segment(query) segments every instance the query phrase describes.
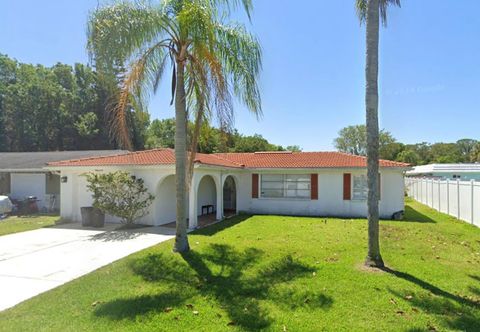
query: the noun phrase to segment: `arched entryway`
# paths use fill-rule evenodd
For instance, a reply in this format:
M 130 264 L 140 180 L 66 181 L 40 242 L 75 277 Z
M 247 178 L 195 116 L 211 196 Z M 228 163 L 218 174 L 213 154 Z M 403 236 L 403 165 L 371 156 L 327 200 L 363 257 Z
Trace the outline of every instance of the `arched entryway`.
M 199 216 L 198 221 L 200 227 L 211 222 L 216 220 L 217 202 L 217 193 L 215 181 L 211 175 L 206 175 L 202 177 L 199 183 L 197 191 L 197 216 Z
M 174 223 L 176 219 L 176 198 L 175 191 L 176 193 L 175 182 L 175 175 L 169 175 L 159 182 L 156 192 L 155 199 L 155 225 L 161 225 L 170 223 Z
M 223 213 L 224 217 L 228 217 L 237 214 L 237 193 L 235 179 L 230 175 L 226 177 L 223 186 Z

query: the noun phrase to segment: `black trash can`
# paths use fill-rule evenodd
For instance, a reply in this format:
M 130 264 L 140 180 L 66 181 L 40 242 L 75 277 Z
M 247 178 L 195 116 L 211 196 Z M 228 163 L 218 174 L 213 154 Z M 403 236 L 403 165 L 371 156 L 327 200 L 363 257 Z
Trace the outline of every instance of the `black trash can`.
M 91 226 L 92 226 L 93 218 L 93 214 L 94 208 L 92 207 L 82 207 L 80 208 L 81 212 L 82 226 L 86 227 Z
M 95 208 L 93 208 L 92 215 L 92 226 L 98 228 L 104 227 L 105 223 L 105 216 L 104 212 L 99 209 Z

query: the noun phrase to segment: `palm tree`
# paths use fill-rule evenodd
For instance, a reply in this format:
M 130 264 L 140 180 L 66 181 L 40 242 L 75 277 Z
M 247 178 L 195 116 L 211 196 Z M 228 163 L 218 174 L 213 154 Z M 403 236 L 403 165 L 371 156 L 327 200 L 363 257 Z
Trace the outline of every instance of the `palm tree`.
M 379 136 L 378 113 L 378 58 L 379 30 L 380 16 L 385 27 L 387 20 L 387 7 L 390 5 L 400 6 L 400 0 L 356 0 L 356 7 L 358 16 L 361 22 L 366 24 L 366 94 L 365 98 L 366 108 L 367 148 L 367 176 L 368 196 L 367 200 L 368 210 L 368 252 L 365 265 L 375 267 L 384 267 L 383 260 L 381 256 L 379 242 L 379 208 L 378 204 L 379 198 Z
M 186 199 L 195 152 L 194 145 L 187 161 L 187 123 L 189 118 L 194 117 L 198 128 L 205 117 L 216 117 L 222 128 L 230 127 L 233 117 L 232 96 L 236 97 L 254 114 L 261 116 L 261 103 L 257 80 L 261 67 L 261 50 L 257 39 L 248 32 L 242 24 L 229 24 L 225 22 L 232 10 L 242 6 L 249 18 L 252 8 L 251 0 L 163 0 L 160 4 L 120 2 L 97 9 L 90 16 L 88 26 L 88 49 L 98 69 L 110 72 L 119 63 L 127 68 L 122 77 L 122 86 L 114 107 L 111 109 L 113 134 L 124 148 L 131 148 L 125 113 L 131 103 L 144 104 L 150 95 L 156 91 L 168 63 L 172 69 L 171 83 L 172 100 L 175 104 L 176 129 L 175 136 L 176 178 L 176 236 L 174 251 L 184 252 L 189 250 L 187 235 Z M 190 141 L 195 144 L 197 137 L 191 137 Z

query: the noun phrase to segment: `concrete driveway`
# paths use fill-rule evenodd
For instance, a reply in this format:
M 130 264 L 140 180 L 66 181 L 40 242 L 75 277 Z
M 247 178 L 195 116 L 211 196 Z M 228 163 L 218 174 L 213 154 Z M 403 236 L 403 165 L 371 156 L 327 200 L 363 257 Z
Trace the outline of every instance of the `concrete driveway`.
M 135 252 L 172 238 L 174 234 L 174 229 L 158 227 L 149 227 L 126 231 L 117 231 L 113 230 L 119 225 L 107 225 L 105 229 L 86 229 L 76 224 L 67 224 L 25 232 L 10 235 L 0 236 L 0 311 L 15 305 L 38 294 L 54 288 Z

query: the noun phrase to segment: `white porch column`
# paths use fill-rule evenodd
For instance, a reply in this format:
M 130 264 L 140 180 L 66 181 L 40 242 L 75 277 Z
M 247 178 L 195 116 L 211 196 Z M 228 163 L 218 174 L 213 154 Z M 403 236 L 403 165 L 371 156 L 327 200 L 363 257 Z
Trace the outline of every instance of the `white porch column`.
M 188 228 L 190 229 L 194 229 L 198 226 L 197 211 L 197 197 L 198 177 L 196 173 L 194 172 L 192 177 L 189 195 L 189 224 Z
M 217 199 L 216 206 L 217 206 L 216 217 L 217 220 L 222 220 L 223 218 L 223 179 L 222 175 L 217 176 L 216 186 L 217 188 L 216 187 L 217 196 L 216 194 Z

